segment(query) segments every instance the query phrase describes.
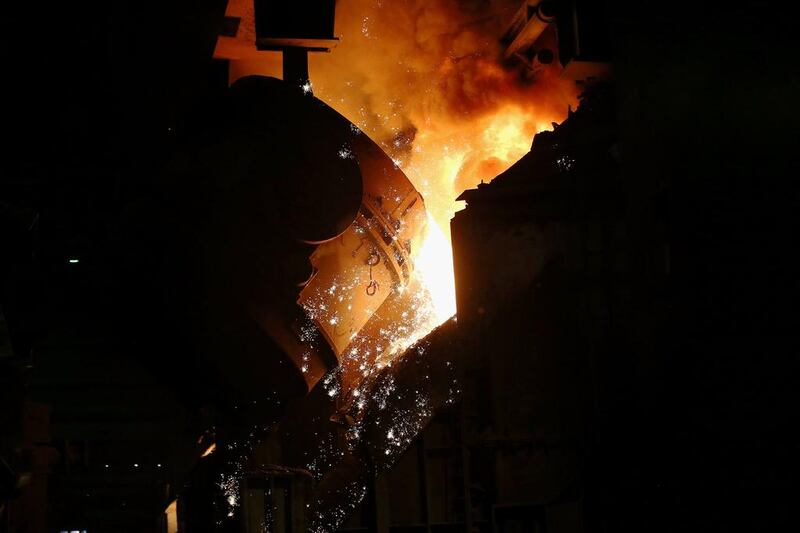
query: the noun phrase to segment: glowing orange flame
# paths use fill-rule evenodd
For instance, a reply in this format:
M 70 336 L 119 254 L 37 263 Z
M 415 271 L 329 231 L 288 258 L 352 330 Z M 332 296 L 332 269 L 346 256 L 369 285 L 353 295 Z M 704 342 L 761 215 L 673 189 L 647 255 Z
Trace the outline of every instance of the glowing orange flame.
M 433 314 L 435 321 L 434 327 L 453 315 L 456 311 L 455 292 L 455 284 L 452 266 L 452 249 L 447 238 L 429 212 L 428 232 L 415 263 L 415 271 L 422 284 L 428 291 L 431 301 Z
M 403 165 L 405 172 L 424 196 L 429 213 L 429 231 L 415 264 L 415 269 L 431 296 L 437 325 L 455 313 L 455 285 L 452 267 L 452 250 L 450 242 L 449 221 L 459 207 L 455 199 L 465 188 L 473 187 L 482 181 L 489 181 L 523 156 L 530 148 L 531 139 L 536 132 L 544 130 L 545 126 L 516 106 L 508 106 L 502 110 L 469 124 L 457 136 L 449 132 L 438 136 L 436 131 L 418 132 L 410 159 Z
M 561 119 L 575 99 L 575 88 L 557 78 L 557 71 L 543 72 L 533 83 L 499 64 L 500 50 L 498 39 L 511 14 L 520 6 L 518 0 L 496 0 L 471 7 L 448 0 L 404 0 L 392 3 L 375 0 L 343 0 L 337 4 L 336 31 L 342 41 L 330 54 L 312 55 L 310 65 L 315 94 L 373 137 L 405 172 L 425 199 L 430 221 L 427 236 L 415 260 L 415 271 L 430 303 L 430 319 L 421 322 L 402 344 L 406 346 L 455 314 L 455 292 L 449 222 L 459 207 L 456 197 L 464 190 L 493 179 L 529 151 L 533 136 Z

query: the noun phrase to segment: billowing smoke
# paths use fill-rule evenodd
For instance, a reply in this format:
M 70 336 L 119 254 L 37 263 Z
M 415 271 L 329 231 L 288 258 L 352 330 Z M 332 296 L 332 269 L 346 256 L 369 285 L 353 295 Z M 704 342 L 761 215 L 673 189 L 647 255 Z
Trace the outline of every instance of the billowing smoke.
M 521 2 L 515 0 L 342 0 L 337 3 L 336 33 L 341 43 L 329 54 L 312 54 L 310 68 L 315 94 L 351 120 L 383 146 L 409 176 L 422 193 L 436 222 L 448 233 L 448 221 L 456 209 L 455 196 L 483 180 L 490 180 L 527 152 L 534 134 L 563 119 L 569 106 L 576 99 L 574 86 L 558 78 L 557 69 L 543 70 L 533 77 L 522 76 L 519 69 L 501 65 L 500 36 Z

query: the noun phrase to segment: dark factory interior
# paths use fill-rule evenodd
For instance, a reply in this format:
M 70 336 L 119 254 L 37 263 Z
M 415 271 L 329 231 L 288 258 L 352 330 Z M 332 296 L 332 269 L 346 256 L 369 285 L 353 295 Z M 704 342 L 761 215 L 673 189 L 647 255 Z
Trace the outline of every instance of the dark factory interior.
M 798 54 L 791 12 L 780 2 L 662 3 L 573 0 L 120 0 L 113 2 L 14 2 L 2 8 L 3 136 L 0 151 L 0 533 L 392 532 L 561 533 L 787 531 L 795 520 L 792 407 L 798 369 L 797 254 L 791 251 L 798 203 Z

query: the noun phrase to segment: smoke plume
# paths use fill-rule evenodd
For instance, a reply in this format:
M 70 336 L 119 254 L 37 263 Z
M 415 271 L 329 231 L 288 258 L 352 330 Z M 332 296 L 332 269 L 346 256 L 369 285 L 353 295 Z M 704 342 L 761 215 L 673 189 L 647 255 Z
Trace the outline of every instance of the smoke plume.
M 534 77 L 522 76 L 520 69 L 502 65 L 499 38 L 521 1 L 515 0 L 340 0 L 337 4 L 336 33 L 341 42 L 330 54 L 311 54 L 310 71 L 315 94 L 344 115 L 382 145 L 420 189 L 436 222 L 448 233 L 449 219 L 456 210 L 455 196 L 506 169 L 529 150 L 533 135 L 563 118 L 576 93 L 574 87 L 557 76 L 557 69 L 544 69 Z

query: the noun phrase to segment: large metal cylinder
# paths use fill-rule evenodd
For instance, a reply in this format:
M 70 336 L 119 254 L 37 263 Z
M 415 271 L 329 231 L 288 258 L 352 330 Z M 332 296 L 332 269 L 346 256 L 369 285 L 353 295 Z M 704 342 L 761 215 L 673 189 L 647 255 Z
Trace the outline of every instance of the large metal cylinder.
M 501 40 L 507 45 L 504 54 L 506 59 L 530 49 L 550 24 L 554 23 L 556 19 L 556 8 L 553 1 L 533 1 L 529 0 L 522 5 L 513 18 Z
M 423 200 L 406 176 L 374 142 L 338 113 L 312 95 L 280 80 L 250 75 L 237 81 L 231 88 L 223 122 L 174 164 L 169 176 L 189 198 L 185 224 L 199 242 L 207 313 L 203 344 L 221 382 L 243 399 L 256 398 L 275 386 L 290 395 L 305 395 L 327 371 L 339 364 L 349 342 L 392 294 L 409 283 L 413 266 L 413 253 L 420 244 L 426 220 Z

